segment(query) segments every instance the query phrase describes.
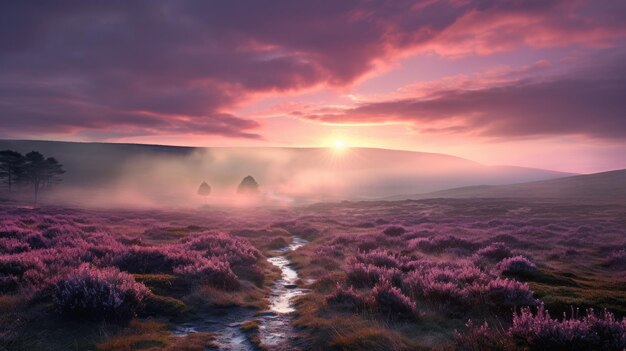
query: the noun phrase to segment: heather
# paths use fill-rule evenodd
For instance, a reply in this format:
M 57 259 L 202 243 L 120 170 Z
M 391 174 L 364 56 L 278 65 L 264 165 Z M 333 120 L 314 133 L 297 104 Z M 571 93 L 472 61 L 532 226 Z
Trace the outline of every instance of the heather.
M 505 258 L 498 263 L 495 268 L 498 271 L 502 274 L 508 274 L 512 275 L 519 274 L 531 274 L 537 272 L 538 270 L 537 266 L 527 258 L 523 256 L 519 255 L 513 257 Z
M 68 273 L 66 277 L 60 278 L 53 286 L 54 305 L 57 312 L 73 317 L 83 317 L 93 319 L 101 318 L 113 320 L 126 320 L 132 318 L 143 305 L 144 300 L 151 292 L 142 284 L 136 282 L 132 276 L 111 267 L 100 269 L 86 265 L 82 265 L 77 269 Z
M 486 322 L 480 325 L 468 322 L 466 331 L 462 333 L 457 332 L 455 336 L 455 350 L 552 350 L 558 351 L 581 350 L 623 350 L 626 346 L 626 319 L 616 318 L 612 313 L 605 310 L 599 314 L 592 309 L 588 309 L 583 317 L 579 316 L 579 311 L 572 311 L 570 315 L 564 314 L 563 318 L 552 318 L 548 310 L 542 304 L 535 312 L 529 308 L 522 308 L 520 312 L 513 314 L 512 324 L 505 329 L 491 326 Z
M 15 301 L 19 318 L 26 320 L 34 318 L 33 311 L 40 310 L 47 315 L 36 319 L 45 321 L 54 317 L 91 323 L 109 322 L 112 328 L 137 318 L 181 318 L 183 313 L 233 302 L 245 306 L 263 306 L 264 277 L 269 272 L 263 254 L 246 239 L 233 236 L 212 227 L 203 227 L 189 223 L 195 221 L 187 215 L 172 215 L 171 220 L 144 212 L 92 212 L 64 209 L 36 209 L 0 208 L 0 293 L 4 299 Z M 21 345 L 19 329 L 21 324 L 6 323 L 3 316 L 0 320 L 3 342 Z
M 547 349 L 620 350 L 626 312 L 623 271 L 626 225 L 623 221 L 626 208 L 617 206 L 589 206 L 489 200 L 428 200 L 399 202 L 350 202 L 290 208 L 205 208 L 201 210 L 159 211 L 83 210 L 51 207 L 38 209 L 0 208 L 0 340 L 14 350 L 38 349 L 47 350 L 83 349 L 114 349 L 118 346 L 136 350 L 148 344 L 154 349 L 173 349 L 195 338 L 172 338 L 171 330 L 195 321 L 214 321 L 206 325 L 258 325 L 256 329 L 246 329 L 242 336 L 261 346 L 268 325 L 263 320 L 292 320 L 278 329 L 292 340 L 294 349 L 357 349 L 364 347 L 392 350 L 542 350 Z M 272 286 L 282 275 L 266 259 L 283 254 L 300 277 L 280 286 L 285 292 L 303 291 L 292 300 L 294 312 L 286 316 L 261 313 L 276 296 Z M 280 251 L 297 237 L 307 240 L 306 245 L 290 252 Z M 200 335 L 219 343 L 223 335 L 218 331 Z
M 300 313 L 295 326 L 304 329 L 310 343 L 330 338 L 326 345 L 346 341 L 344 337 L 331 338 L 327 335 L 367 335 L 372 328 L 399 333 L 391 343 L 380 339 L 382 349 L 445 349 L 490 350 L 541 349 L 542 341 L 534 341 L 534 348 L 518 339 L 528 339 L 536 325 L 531 323 L 519 324 L 532 311 L 549 307 L 559 315 L 574 308 L 591 308 L 609 313 L 595 313 L 567 320 L 583 320 L 590 325 L 587 331 L 577 327 L 570 331 L 574 339 L 588 339 L 592 329 L 601 335 L 617 330 L 626 311 L 626 296 L 623 292 L 624 278 L 611 272 L 620 272 L 626 228 L 619 219 L 625 212 L 623 207 L 590 206 L 578 208 L 574 206 L 497 200 L 426 200 L 391 203 L 351 203 L 316 207 L 317 213 L 325 215 L 325 224 L 333 220 L 339 222 L 330 228 L 321 221 L 314 221 L 321 234 L 294 259 L 305 276 L 313 278 L 312 293 L 300 299 Z M 574 341 L 561 349 L 593 350 L 598 349 L 621 350 L 620 344 L 581 344 Z M 467 342 L 451 343 L 456 331 Z M 466 324 L 469 318 L 473 321 L 469 330 Z M 515 329 L 515 338 L 508 333 Z

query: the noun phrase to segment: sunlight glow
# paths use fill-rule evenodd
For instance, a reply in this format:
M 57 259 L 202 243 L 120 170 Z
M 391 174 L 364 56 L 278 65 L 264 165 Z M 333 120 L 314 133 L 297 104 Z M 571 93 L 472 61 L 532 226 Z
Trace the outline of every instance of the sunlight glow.
M 347 148 L 347 144 L 342 140 L 335 140 L 334 143 L 334 148 L 337 149 L 343 149 Z

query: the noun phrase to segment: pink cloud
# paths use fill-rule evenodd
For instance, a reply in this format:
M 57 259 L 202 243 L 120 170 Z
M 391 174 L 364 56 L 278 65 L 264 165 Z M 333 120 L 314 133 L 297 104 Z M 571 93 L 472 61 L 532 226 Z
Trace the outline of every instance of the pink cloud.
M 395 123 L 409 124 L 423 133 L 439 133 L 477 135 L 502 138 L 571 134 L 584 135 L 597 138 L 626 138 L 626 120 L 624 116 L 626 105 L 623 94 L 626 89 L 626 74 L 622 63 L 626 59 L 623 52 L 613 52 L 596 59 L 592 64 L 563 73 L 549 75 L 527 76 L 528 69 L 509 71 L 504 74 L 490 74 L 474 79 L 455 78 L 414 86 L 401 92 L 400 97 L 367 102 L 348 107 L 330 109 L 323 107 L 319 109 L 310 108 L 304 111 L 295 111 L 294 116 L 321 122 L 341 124 Z
M 319 87 L 346 87 L 402 56 L 432 50 L 442 55 L 488 54 L 521 46 L 538 47 L 572 45 L 594 47 L 614 45 L 625 34 L 624 5 L 619 2 L 606 3 L 575 1 L 407 1 L 329 1 L 297 2 L 285 0 L 266 3 L 250 1 L 208 2 L 200 1 L 110 1 L 97 3 L 85 2 L 14 2 L 1 4 L 0 39 L 0 116 L 3 136 L 39 133 L 81 133 L 93 131 L 139 135 L 156 135 L 174 132 L 217 135 L 240 138 L 258 138 L 259 122 L 232 112 L 255 96 L 291 93 Z M 416 109 L 423 115 L 441 111 L 439 104 L 451 103 L 449 118 L 462 118 L 473 124 L 462 110 L 468 107 L 459 100 L 470 98 L 468 91 L 458 90 L 447 95 L 450 99 L 417 103 L 397 102 L 393 105 L 358 107 L 358 117 L 349 117 L 356 112 L 345 111 L 340 119 L 403 119 L 404 111 Z M 390 109 L 397 111 L 386 117 L 380 111 Z M 488 98 L 473 91 L 471 98 Z M 322 115 L 315 120 L 332 119 Z M 419 117 L 434 121 L 438 117 Z

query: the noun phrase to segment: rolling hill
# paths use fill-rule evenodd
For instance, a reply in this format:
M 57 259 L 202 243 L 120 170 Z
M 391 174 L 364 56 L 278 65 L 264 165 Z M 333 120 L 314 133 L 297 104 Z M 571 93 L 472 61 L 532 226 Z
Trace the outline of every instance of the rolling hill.
M 462 187 L 421 194 L 392 196 L 385 199 L 392 200 L 438 198 L 528 198 L 562 200 L 569 200 L 598 203 L 626 203 L 626 169 L 583 175 L 579 175 L 547 180 L 506 185 L 492 186 L 487 185 Z
M 366 148 L 351 148 L 343 150 L 319 148 L 274 148 L 270 147 L 206 148 L 132 144 L 62 142 L 50 141 L 0 140 L 0 150 L 11 149 L 24 153 L 35 150 L 58 159 L 67 171 L 63 181 L 57 188 L 64 191 L 63 198 L 88 202 L 109 203 L 113 205 L 136 203 L 158 205 L 164 203 L 182 205 L 196 201 L 196 189 L 202 181 L 207 181 L 214 190 L 210 197 L 217 202 L 233 196 L 236 187 L 243 177 L 251 175 L 259 182 L 266 197 L 277 201 L 296 202 L 330 201 L 348 199 L 371 199 L 398 194 L 418 194 L 452 188 L 482 184 L 498 185 L 557 178 L 571 174 L 546 170 L 509 166 L 488 166 L 462 158 L 441 154 Z

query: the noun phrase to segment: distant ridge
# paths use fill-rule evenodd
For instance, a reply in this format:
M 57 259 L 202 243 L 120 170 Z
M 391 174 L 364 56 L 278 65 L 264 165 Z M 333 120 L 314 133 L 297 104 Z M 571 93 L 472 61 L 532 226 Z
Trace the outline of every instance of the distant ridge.
M 329 148 L 258 147 L 186 147 L 159 145 L 23 140 L 0 140 L 0 150 L 10 149 L 23 153 L 36 150 L 59 160 L 67 171 L 57 188 L 75 199 L 100 203 L 137 202 L 157 205 L 164 204 L 179 204 L 183 206 L 191 201 L 186 195 L 196 193 L 200 181 L 207 181 L 212 187 L 212 199 L 226 198 L 235 194 L 237 185 L 245 175 L 254 175 L 266 197 L 294 203 L 309 203 L 318 201 L 363 200 L 377 199 L 396 194 L 422 194 L 446 189 L 483 184 L 498 185 L 559 178 L 573 174 L 548 170 L 511 166 L 489 166 L 453 155 L 411 151 L 368 148 L 348 148 L 340 151 Z
M 386 198 L 388 200 L 442 198 L 526 198 L 549 199 L 578 200 L 597 203 L 626 203 L 626 169 L 566 177 L 548 180 L 496 186 L 483 185 L 462 187 L 427 193 L 419 194 L 394 196 Z

